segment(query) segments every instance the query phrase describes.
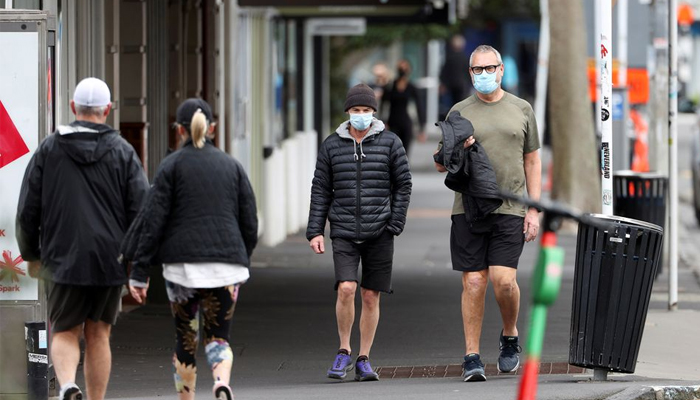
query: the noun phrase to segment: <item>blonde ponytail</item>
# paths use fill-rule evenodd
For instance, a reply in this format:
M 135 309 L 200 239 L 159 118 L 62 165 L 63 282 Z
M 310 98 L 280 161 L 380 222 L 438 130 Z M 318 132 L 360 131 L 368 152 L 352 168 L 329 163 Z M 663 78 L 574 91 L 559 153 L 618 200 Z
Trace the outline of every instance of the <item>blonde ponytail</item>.
M 191 121 L 190 126 L 191 135 L 194 147 L 197 148 L 203 148 L 205 143 L 205 134 L 208 126 L 208 122 L 205 115 L 200 108 L 194 114 Z

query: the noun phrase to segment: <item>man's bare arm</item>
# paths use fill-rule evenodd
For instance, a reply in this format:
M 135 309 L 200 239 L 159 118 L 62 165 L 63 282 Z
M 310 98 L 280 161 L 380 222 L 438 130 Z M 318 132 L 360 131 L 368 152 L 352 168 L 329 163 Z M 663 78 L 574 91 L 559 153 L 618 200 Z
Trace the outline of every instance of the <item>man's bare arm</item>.
M 524 169 L 526 177 L 526 184 L 529 197 L 534 200 L 539 200 L 541 195 L 541 162 L 538 150 L 524 154 Z M 537 236 L 539 229 L 539 218 L 538 211 L 533 208 L 529 208 L 524 219 L 523 233 L 527 242 L 533 241 Z
M 541 161 L 538 149 L 532 152 L 524 154 L 524 169 L 525 173 L 527 190 L 529 198 L 535 200 L 539 200 L 541 195 Z

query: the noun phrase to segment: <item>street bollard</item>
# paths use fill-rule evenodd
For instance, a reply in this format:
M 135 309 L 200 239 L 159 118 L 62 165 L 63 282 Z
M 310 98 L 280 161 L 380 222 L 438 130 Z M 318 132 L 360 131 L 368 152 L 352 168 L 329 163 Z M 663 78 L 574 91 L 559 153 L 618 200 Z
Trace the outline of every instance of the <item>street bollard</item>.
M 46 322 L 27 322 L 25 325 L 25 334 L 27 357 L 27 400 L 46 400 L 49 396 L 48 373 L 49 369 L 48 360 L 48 346 Z

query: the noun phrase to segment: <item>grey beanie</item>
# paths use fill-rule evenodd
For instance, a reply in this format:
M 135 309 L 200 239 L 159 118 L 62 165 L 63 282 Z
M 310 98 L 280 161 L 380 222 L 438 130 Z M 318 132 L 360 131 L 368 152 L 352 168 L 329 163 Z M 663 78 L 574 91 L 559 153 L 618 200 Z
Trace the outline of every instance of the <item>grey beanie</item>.
M 364 106 L 371 107 L 377 112 L 378 106 L 374 91 L 367 85 L 363 83 L 361 83 L 349 89 L 345 102 L 344 109 L 346 112 L 351 108 L 355 106 Z

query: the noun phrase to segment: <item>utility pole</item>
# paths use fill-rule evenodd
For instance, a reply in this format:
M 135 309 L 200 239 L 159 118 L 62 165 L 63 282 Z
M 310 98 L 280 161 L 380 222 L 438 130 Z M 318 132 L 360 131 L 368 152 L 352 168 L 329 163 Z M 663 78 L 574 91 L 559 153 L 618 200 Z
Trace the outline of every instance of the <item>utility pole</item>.
M 544 134 L 546 126 L 546 105 L 548 81 L 548 73 L 550 45 L 549 12 L 549 5 L 548 0 L 540 0 L 541 21 L 540 22 L 540 39 L 539 43 L 537 64 L 536 87 L 535 105 L 534 109 L 542 143 L 544 143 Z
M 599 0 L 599 14 L 600 24 L 599 53 L 601 93 L 597 100 L 600 112 L 598 117 L 601 122 L 601 158 L 602 168 L 601 172 L 602 190 L 602 213 L 606 215 L 613 215 L 613 177 L 612 160 L 613 156 L 612 123 L 612 40 L 612 0 Z
M 670 234 L 669 247 L 669 310 L 677 310 L 678 306 L 678 159 L 677 122 L 678 100 L 678 41 L 677 0 L 670 0 L 668 20 L 669 32 L 669 93 L 668 97 L 669 117 L 668 127 L 669 131 L 668 149 L 669 169 L 669 209 L 670 217 L 668 223 L 668 230 Z
M 629 11 L 628 6 L 628 0 L 617 0 L 617 24 L 618 22 L 617 31 L 617 50 L 619 64 L 618 79 L 618 86 L 624 89 L 627 85 L 628 49 L 628 15 Z
M 669 78 L 668 34 L 669 10 L 668 0 L 654 0 L 651 4 L 651 42 L 649 50 L 648 71 L 650 77 L 649 136 L 648 140 L 649 146 L 649 156 L 650 170 L 667 175 L 669 166 L 668 159 L 668 120 L 669 112 L 668 108 Z

